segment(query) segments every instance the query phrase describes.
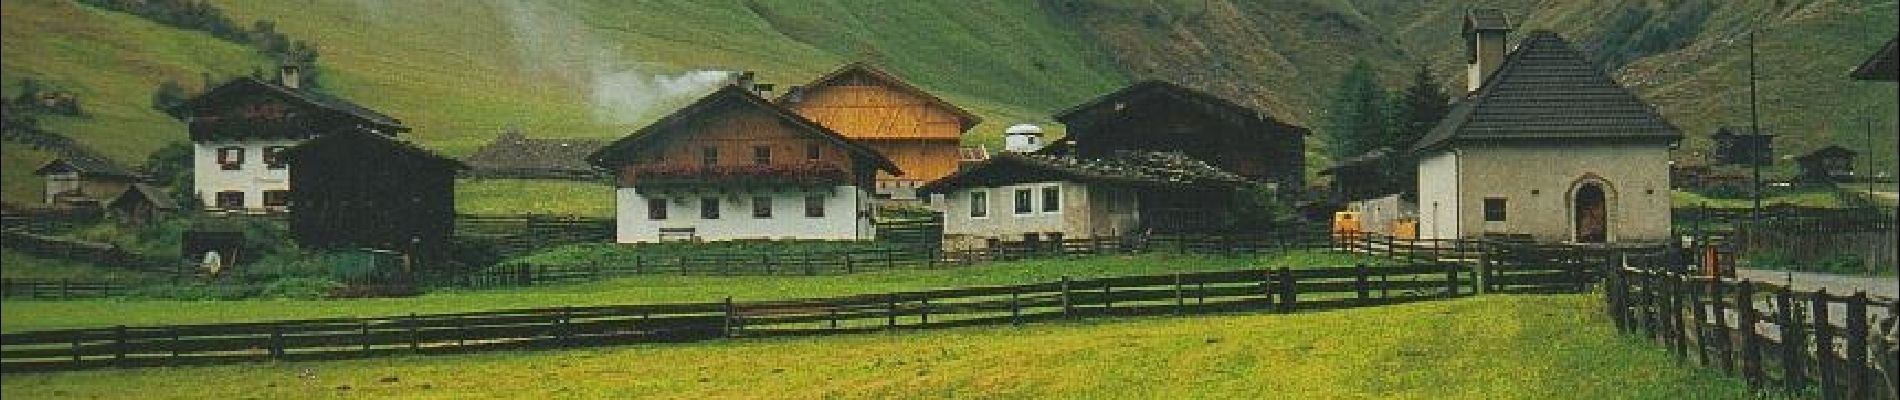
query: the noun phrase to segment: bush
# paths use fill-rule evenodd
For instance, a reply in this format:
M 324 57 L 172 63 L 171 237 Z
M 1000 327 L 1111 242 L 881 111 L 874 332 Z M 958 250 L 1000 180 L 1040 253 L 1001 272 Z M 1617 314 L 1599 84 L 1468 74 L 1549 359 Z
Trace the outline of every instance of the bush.
M 290 277 L 278 279 L 265 286 L 259 296 L 274 299 L 320 299 L 328 297 L 334 292 L 339 290 L 345 286 L 330 279 L 302 277 Z
M 1751 268 L 1781 270 L 1789 269 L 1795 265 L 1793 259 L 1785 253 L 1775 250 L 1764 250 L 1747 254 L 1743 260 L 1746 266 Z
M 1841 252 L 1834 254 L 1821 262 L 1820 266 L 1824 272 L 1843 274 L 1849 274 L 1862 273 L 1867 271 L 1865 258 L 1858 254 Z
M 131 298 L 204 301 L 209 300 L 240 300 L 253 297 L 257 294 L 256 286 L 193 283 L 180 285 L 160 285 L 139 287 L 126 296 Z

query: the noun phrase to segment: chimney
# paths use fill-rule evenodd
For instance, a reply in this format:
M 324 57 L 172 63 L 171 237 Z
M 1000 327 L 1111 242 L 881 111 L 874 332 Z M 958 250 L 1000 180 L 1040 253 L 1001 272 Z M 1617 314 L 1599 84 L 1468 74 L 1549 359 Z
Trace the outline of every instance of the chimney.
M 802 101 L 805 89 L 802 86 L 794 85 L 789 87 L 785 94 L 787 103 L 795 104 Z
M 754 83 L 755 75 L 755 71 L 743 71 L 733 77 L 732 84 L 741 88 L 748 90 L 754 90 L 753 83 Z
M 776 85 L 769 83 L 756 83 L 752 86 L 754 93 L 763 98 L 770 99 Z
M 300 66 L 293 63 L 285 63 L 280 68 L 280 84 L 291 89 L 299 89 L 301 82 Z
M 1012 125 L 1006 129 L 1004 152 L 1023 153 L 1032 153 L 1041 149 L 1044 145 L 1042 138 L 1043 131 L 1039 126 L 1027 123 Z
M 1464 22 L 1462 35 L 1465 41 L 1467 68 L 1467 92 L 1475 92 L 1482 88 L 1487 79 L 1499 69 L 1506 54 L 1507 35 L 1511 29 L 1511 23 L 1502 11 L 1494 8 L 1475 8 L 1467 11 Z

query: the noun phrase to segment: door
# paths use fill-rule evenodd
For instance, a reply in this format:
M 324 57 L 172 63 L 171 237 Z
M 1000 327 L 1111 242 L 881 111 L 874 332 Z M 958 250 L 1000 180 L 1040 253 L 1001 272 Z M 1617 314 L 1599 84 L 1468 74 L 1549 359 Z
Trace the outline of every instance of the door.
M 1607 239 L 1607 204 L 1603 188 L 1597 183 L 1584 183 L 1575 191 L 1575 198 L 1573 202 L 1575 209 L 1573 213 L 1576 241 L 1583 243 L 1604 243 Z

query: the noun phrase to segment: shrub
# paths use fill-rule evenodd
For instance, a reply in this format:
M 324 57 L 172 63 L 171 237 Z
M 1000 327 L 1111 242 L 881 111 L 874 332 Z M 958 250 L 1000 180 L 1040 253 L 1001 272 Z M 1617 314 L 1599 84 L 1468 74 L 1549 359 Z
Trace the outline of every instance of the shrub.
M 1853 273 L 1861 273 L 1867 271 L 1865 258 L 1858 254 L 1842 252 L 1836 253 L 1821 261 L 1821 265 L 1822 271 L 1833 273 L 1840 273 L 1844 274 Z
M 276 280 L 265 286 L 259 296 L 264 298 L 281 299 L 320 299 L 328 297 L 334 292 L 345 286 L 330 279 L 302 277 L 289 277 Z
M 1783 252 L 1776 250 L 1765 250 L 1748 253 L 1743 260 L 1746 265 L 1751 268 L 1782 270 L 1789 269 L 1794 266 L 1794 262 L 1792 258 Z
M 210 300 L 239 300 L 254 297 L 257 293 L 257 287 L 244 285 L 209 284 L 193 283 L 178 285 L 159 285 L 139 287 L 126 296 L 132 298 L 205 301 Z

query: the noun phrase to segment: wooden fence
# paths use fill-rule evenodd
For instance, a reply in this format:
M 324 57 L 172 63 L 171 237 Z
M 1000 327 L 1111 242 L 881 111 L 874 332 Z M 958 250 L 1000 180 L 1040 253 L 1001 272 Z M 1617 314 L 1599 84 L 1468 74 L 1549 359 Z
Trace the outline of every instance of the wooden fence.
M 104 214 L 101 210 L 94 208 L 8 208 L 0 211 L 0 230 L 19 230 L 45 234 L 70 232 L 80 227 L 103 221 Z
M 252 361 L 346 358 L 381 354 L 438 353 L 500 348 L 557 347 L 701 340 L 724 337 L 756 337 L 831 334 L 887 330 L 1011 324 L 1074 318 L 1249 311 L 1291 312 L 1300 310 L 1369 306 L 1472 294 L 1473 281 L 1464 268 L 1451 264 L 1418 264 L 1398 266 L 1346 266 L 1303 269 L 1246 270 L 1062 280 L 1020 285 L 973 287 L 778 301 L 541 308 L 469 313 L 296 320 L 247 323 L 53 330 L 0 334 L 0 371 L 12 372 Z
M 134 290 L 133 286 L 116 283 L 93 281 L 80 281 L 64 279 L 52 280 L 35 280 L 6 278 L 0 280 L 0 297 L 64 299 L 109 297 L 127 294 Z
M 526 254 L 535 250 L 574 243 L 610 243 L 614 242 L 615 228 L 613 218 L 605 218 L 539 215 L 467 215 L 456 215 L 455 232 L 456 236 L 479 238 L 494 241 L 498 251 L 504 258 Z
M 91 242 L 62 237 L 41 235 L 19 230 L 0 231 L 0 246 L 43 257 L 71 260 L 102 265 L 117 266 L 134 270 L 147 271 L 170 271 L 176 268 L 178 263 L 170 262 L 126 251 L 112 244 Z
M 1744 378 L 1751 386 L 1762 389 L 1778 388 L 1793 393 L 1818 391 L 1822 399 L 1896 399 L 1896 353 L 1891 331 L 1883 333 L 1870 329 L 1870 320 L 1900 316 L 1900 300 L 1870 297 L 1863 293 L 1847 296 L 1818 292 L 1798 292 L 1770 284 L 1698 277 L 1657 270 L 1614 268 L 1605 283 L 1607 310 L 1620 331 L 1652 339 L 1672 349 L 1678 360 L 1691 360 Z

